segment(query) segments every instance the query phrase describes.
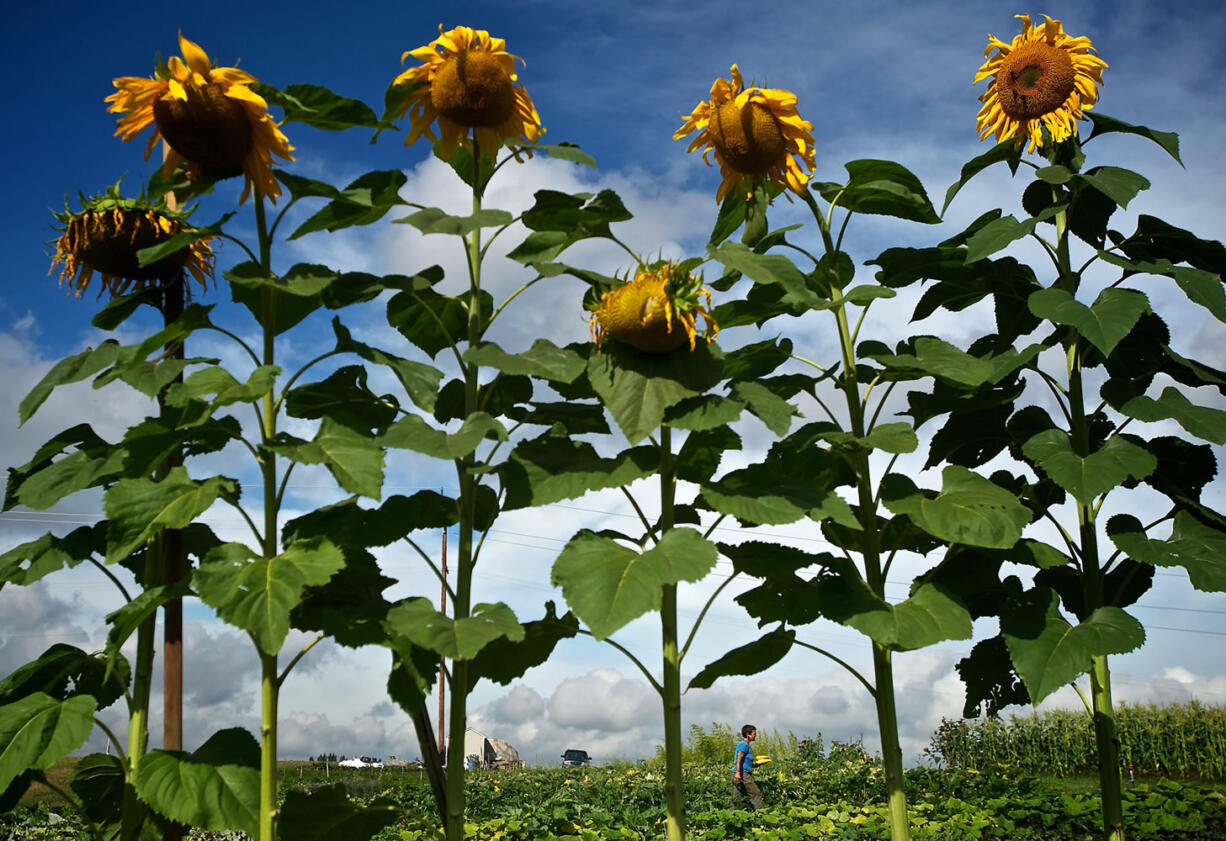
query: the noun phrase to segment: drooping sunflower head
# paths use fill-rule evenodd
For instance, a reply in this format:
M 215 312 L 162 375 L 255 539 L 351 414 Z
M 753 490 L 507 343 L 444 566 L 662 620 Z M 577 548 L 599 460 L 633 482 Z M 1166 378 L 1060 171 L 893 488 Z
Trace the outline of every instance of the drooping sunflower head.
M 470 150 L 474 139 L 482 156 L 492 159 L 505 140 L 515 140 L 534 144 L 545 131 L 532 101 L 515 73 L 516 56 L 506 52 L 506 40 L 492 37 L 487 31 L 460 26 L 444 33 L 440 23 L 440 36 L 427 45 L 403 53 L 401 62 L 413 57 L 423 63 L 399 73 L 392 86 L 412 86 L 403 112 L 409 115 L 410 127 L 405 143 L 410 146 L 424 134 L 430 140 L 441 140 L 440 153 L 445 160 L 459 144 Z M 437 122 L 440 137 L 436 137 L 432 126 Z
M 723 179 L 715 197 L 719 203 L 731 189 L 738 188 L 749 197 L 756 182 L 767 179 L 779 187 L 802 193 L 809 178 L 801 164 L 811 173 L 815 168 L 815 145 L 812 135 L 813 125 L 800 117 L 796 107 L 797 97 L 788 90 L 752 87 L 746 88 L 737 65 L 731 65 L 731 80 L 720 78 L 713 83 L 709 100 L 700 102 L 687 117 L 683 115 L 684 124 L 674 133 L 673 140 L 697 132 L 686 152 L 703 147 L 703 159 L 710 165 L 708 154 L 713 152 Z
M 1097 101 L 1103 71 L 1108 65 L 1096 55 L 1089 37 L 1071 37 L 1063 31 L 1061 22 L 1045 16 L 1045 24 L 1034 26 L 1029 15 L 1016 15 L 1023 25 L 1023 31 L 1007 44 L 990 35 L 984 54 L 986 60 L 975 76 L 973 84 L 991 78 L 990 86 L 980 97 L 982 104 L 977 120 L 980 141 L 994 134 L 998 143 L 1015 137 L 1015 149 L 1028 139 L 1028 153 L 1044 145 L 1044 127 L 1054 142 L 1059 143 L 1077 134 L 1076 120 Z
M 193 277 L 204 290 L 214 271 L 214 257 L 209 238 L 202 238 L 152 263 L 141 266 L 138 251 L 156 246 L 191 228 L 187 221 L 187 214 L 170 210 L 163 202 L 151 202 L 143 198 L 123 198 L 116 183 L 105 194 L 89 198 L 82 197 L 82 210 L 74 211 L 66 207 L 64 213 L 54 213 L 61 235 L 55 243 L 56 251 L 49 275 L 62 265 L 59 278 L 61 285 L 67 284 L 75 297 L 81 297 L 96 272 L 101 276 L 100 294 L 121 295 L 148 285 L 169 281 L 182 272 Z
M 146 161 L 158 140 L 164 138 L 171 150 L 163 166 L 168 173 L 186 160 L 189 178 L 214 180 L 243 174 L 245 181 L 240 203 L 245 202 L 254 184 L 260 194 L 274 201 L 282 192 L 272 172 L 273 155 L 292 162 L 292 147 L 268 112 L 266 101 L 249 87 L 258 81 L 249 74 L 234 67 L 213 67 L 205 51 L 181 34 L 178 39 L 183 59 L 173 55 L 168 63 L 156 66 L 154 78 L 121 77 L 112 81 L 117 91 L 106 98 L 109 112 L 121 114 L 115 134 L 128 142 L 151 125 L 155 127 L 144 152 Z
M 705 323 L 704 335 L 708 343 L 718 335 L 719 328 L 710 312 L 711 293 L 703 286 L 701 277 L 690 273 L 683 265 L 659 261 L 638 269 L 633 279 L 602 295 L 600 306 L 589 318 L 590 331 L 599 354 L 606 336 L 651 354 L 664 354 L 674 351 L 687 342 L 691 351 L 696 347 L 696 318 L 701 315 Z

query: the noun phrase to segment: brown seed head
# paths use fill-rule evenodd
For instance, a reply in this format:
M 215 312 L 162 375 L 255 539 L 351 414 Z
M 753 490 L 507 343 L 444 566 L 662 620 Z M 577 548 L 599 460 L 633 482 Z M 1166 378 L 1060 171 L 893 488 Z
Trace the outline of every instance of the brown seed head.
M 153 113 L 158 129 L 169 145 L 186 160 L 199 166 L 212 178 L 232 177 L 242 174 L 242 164 L 251 148 L 252 138 L 251 124 L 241 104 L 223 93 L 221 86 L 209 84 L 202 87 L 188 86 L 186 90 L 187 99 L 157 99 L 153 105 Z
M 712 144 L 726 164 L 739 172 L 749 175 L 761 175 L 787 156 L 787 148 L 779 124 L 768 108 L 751 100 L 742 108 L 733 100 L 720 104 L 711 117 L 707 132 Z
M 437 71 L 431 83 L 430 95 L 433 106 L 440 114 L 460 126 L 481 128 L 498 127 L 510 117 L 514 108 L 512 81 L 501 60 L 492 53 L 480 51 L 463 51 L 445 61 Z
M 1009 117 L 1016 120 L 1035 119 L 1061 108 L 1075 88 L 1076 71 L 1068 52 L 1041 41 L 1025 42 L 1010 53 L 1005 59 L 995 80 L 996 91 L 1001 110 Z

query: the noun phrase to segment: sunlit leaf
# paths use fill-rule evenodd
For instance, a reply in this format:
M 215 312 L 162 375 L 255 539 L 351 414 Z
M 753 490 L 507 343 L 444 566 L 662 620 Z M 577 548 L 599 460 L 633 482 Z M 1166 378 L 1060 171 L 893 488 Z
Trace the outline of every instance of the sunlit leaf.
M 45 770 L 84 744 L 93 728 L 93 720 L 96 704 L 93 696 L 83 695 L 58 700 L 42 692 L 35 692 L 12 703 L 0 706 L 0 791 L 7 789 L 11 781 L 28 769 Z
M 1149 310 L 1149 300 L 1139 292 L 1115 288 L 1104 289 L 1090 307 L 1076 300 L 1066 290 L 1052 287 L 1034 292 L 1029 299 L 1029 307 L 1034 314 L 1054 323 L 1071 327 L 1106 355 L 1130 332 L 1142 314 Z
M 1092 656 L 1127 653 L 1143 644 L 1146 635 L 1140 623 L 1118 607 L 1100 607 L 1084 621 L 1074 626 L 1060 615 L 1057 596 L 1049 590 L 1038 590 L 1024 610 L 1018 607 L 1001 618 L 1002 631 L 1015 668 L 1024 682 L 1034 704 L 1038 704 L 1049 695 L 1090 670 Z
M 202 600 L 214 609 L 223 620 L 251 634 L 263 651 L 269 654 L 277 653 L 289 631 L 291 610 L 299 604 L 305 587 L 323 585 L 344 565 L 344 555 L 334 544 L 324 538 L 309 538 L 293 542 L 280 554 L 272 558 L 256 558 L 250 548 L 238 543 L 224 544 L 208 554 L 193 577 L 194 588 Z
M 474 605 L 469 616 L 455 619 L 439 612 L 428 599 L 414 598 L 389 610 L 386 622 L 391 631 L 449 659 L 472 660 L 489 643 L 502 637 L 518 643 L 524 639 L 525 631 L 509 607 L 502 603 Z
M 531 376 L 567 383 L 571 382 L 583 372 L 586 366 L 585 360 L 572 350 L 558 347 L 547 339 L 537 338 L 529 350 L 514 354 L 508 353 L 490 341 L 466 349 L 463 355 L 464 362 L 494 368 L 506 374 Z
M 666 410 L 684 399 L 701 393 L 716 384 L 721 376 L 722 360 L 706 343 L 700 341 L 693 352 L 683 348 L 668 354 L 656 355 L 641 353 L 631 348 L 619 347 L 606 348 L 604 353 L 591 356 L 588 361 L 588 379 L 629 442 L 633 445 L 650 434 L 662 423 Z
M 158 813 L 180 823 L 213 831 L 236 830 L 255 837 L 258 833 L 259 807 L 260 746 L 247 730 L 239 727 L 217 731 L 195 752 L 152 750 L 142 757 L 135 779 L 137 794 Z
M 385 446 L 416 451 L 436 458 L 459 459 L 471 454 L 486 437 L 500 441 L 507 439 L 506 429 L 494 418 L 483 412 L 475 412 L 468 417 L 456 432 L 450 433 L 432 428 L 422 417 L 415 415 L 407 415 L 392 425 L 379 441 Z
M 988 548 L 1009 548 L 1020 538 L 1022 530 L 1031 520 L 1030 511 L 1010 492 L 966 468 L 950 464 L 942 471 L 942 490 L 934 496 L 918 491 L 909 478 L 896 473 L 883 477 L 880 492 L 884 505 L 893 513 L 906 515 L 922 530 L 944 541 Z
M 184 468 L 176 467 L 161 482 L 144 479 L 123 479 L 113 485 L 104 496 L 104 508 L 110 521 L 106 558 L 109 564 L 123 559 L 166 528 L 184 528 L 190 524 L 221 496 L 237 497 L 238 484 L 233 480 L 217 475 L 199 483 L 191 479 Z
M 1142 448 L 1119 437 L 1112 437 L 1097 451 L 1083 458 L 1074 452 L 1068 433 L 1054 429 L 1038 434 L 1026 441 L 1021 450 L 1026 457 L 1037 463 L 1050 478 L 1084 504 L 1091 504 L 1095 498 L 1121 484 L 1128 478 L 1143 479 L 1151 473 L 1157 464 L 1155 457 Z
M 574 536 L 558 556 L 552 571 L 553 584 L 561 588 L 566 601 L 597 639 L 603 639 L 639 616 L 659 608 L 665 584 L 699 580 L 715 566 L 717 549 L 696 531 L 686 528 L 674 528 L 665 533 L 658 544 L 641 553 L 585 529 Z

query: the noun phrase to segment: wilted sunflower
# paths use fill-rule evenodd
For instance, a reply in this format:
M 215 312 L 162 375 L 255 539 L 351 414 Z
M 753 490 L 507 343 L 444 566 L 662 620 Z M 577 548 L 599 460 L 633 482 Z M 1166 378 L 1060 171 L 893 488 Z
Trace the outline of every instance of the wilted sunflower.
M 208 238 L 202 238 L 151 264 L 141 266 L 137 255 L 140 250 L 155 246 L 190 228 L 185 213 L 170 210 L 161 202 L 154 203 L 142 198 L 122 198 L 116 183 L 103 195 L 82 199 L 82 209 L 74 212 L 66 206 L 64 213 L 55 213 L 61 235 L 56 244 L 56 252 L 49 274 L 62 264 L 60 283 L 69 285 L 76 297 L 81 297 L 96 271 L 101 275 L 100 297 L 105 291 L 118 296 L 154 283 L 172 280 L 181 271 L 188 273 L 205 289 L 214 272 L 214 256 Z
M 590 316 L 589 326 L 598 354 L 606 336 L 648 353 L 665 354 L 677 349 L 688 341 L 691 352 L 696 348 L 696 317 L 701 315 L 705 322 L 705 338 L 709 342 L 718 335 L 719 327 L 710 313 L 710 292 L 701 285 L 701 277 L 689 274 L 674 263 L 658 262 L 638 269 L 634 278 L 612 291 L 603 294 L 600 307 Z
M 267 102 L 248 87 L 258 81 L 248 73 L 232 67 L 212 67 L 209 58 L 200 47 L 180 34 L 179 43 L 183 58 L 172 56 L 167 64 L 157 65 L 154 78 L 122 77 L 112 81 L 117 91 L 106 98 L 109 112 L 121 114 L 115 134 L 127 142 L 151 125 L 156 126 L 144 152 L 146 161 L 158 140 L 164 137 L 171 150 L 164 163 L 164 171 L 170 172 L 184 160 L 191 180 L 246 176 L 240 203 L 245 202 L 254 183 L 260 194 L 274 201 L 282 192 L 272 172 L 273 155 L 292 161 L 292 147 L 267 110 Z
M 703 159 L 709 164 L 708 153 L 714 151 L 723 179 L 715 198 L 720 203 L 731 188 L 742 185 L 750 197 L 754 182 L 767 178 L 781 189 L 788 188 L 799 194 L 804 190 L 809 177 L 800 167 L 797 157 L 811 173 L 815 168 L 815 144 L 812 135 L 813 124 L 801 118 L 796 108 L 797 97 L 791 91 L 753 87 L 746 89 L 738 65 L 731 65 L 731 81 L 719 77 L 713 84 L 709 101 L 699 102 L 672 138 L 677 140 L 699 129 L 686 152 L 703 147 Z
M 976 74 L 973 85 L 990 76 L 992 83 L 979 99 L 984 103 L 976 118 L 981 141 L 993 133 L 998 143 L 1016 137 L 1015 148 L 1020 148 L 1024 139 L 1029 139 L 1028 153 L 1042 146 L 1044 125 L 1057 144 L 1078 133 L 1075 120 L 1084 119 L 1083 111 L 1091 108 L 1098 98 L 1097 85 L 1102 85 L 1102 72 L 1108 65 L 1096 55 L 1088 37 L 1073 38 L 1063 31 L 1061 22 L 1046 16 L 1043 26 L 1033 26 L 1029 15 L 1016 15 L 1023 24 L 1023 31 L 1008 45 L 991 35 L 984 53 L 986 60 Z
M 440 36 L 428 45 L 402 53 L 402 63 L 411 56 L 424 63 L 401 72 L 393 81 L 392 86 L 413 85 L 403 113 L 408 113 L 411 128 L 404 143 L 411 145 L 424 134 L 429 140 L 437 140 L 431 126 L 436 120 L 441 138 L 441 155 L 445 160 L 459 144 L 470 150 L 469 129 L 483 156 L 494 157 L 504 140 L 521 139 L 533 145 L 545 131 L 533 103 L 515 73 L 516 56 L 507 53 L 505 39 L 491 37 L 487 31 L 460 26 L 444 33 L 440 23 Z

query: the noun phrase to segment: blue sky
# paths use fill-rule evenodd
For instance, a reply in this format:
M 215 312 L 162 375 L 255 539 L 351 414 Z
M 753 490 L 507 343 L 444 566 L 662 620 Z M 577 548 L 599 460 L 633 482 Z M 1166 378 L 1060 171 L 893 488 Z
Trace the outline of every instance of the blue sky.
M 27 4 L 10 12 L 0 56 L 6 74 L 10 119 L 2 138 L 7 186 L 0 227 L 8 275 L 0 287 L 0 453 L 6 465 L 22 464 L 38 444 L 85 413 L 100 430 L 118 431 L 145 411 L 117 393 L 70 392 L 17 430 L 15 404 L 55 359 L 101 340 L 88 324 L 98 305 L 91 294 L 75 302 L 47 274 L 50 209 L 103 189 L 126 171 L 129 190 L 149 176 L 142 140 L 125 144 L 112 137 L 115 120 L 102 103 L 115 76 L 149 74 L 155 54 L 174 55 L 179 29 L 226 66 L 235 63 L 269 84 L 319 83 L 381 109 L 384 90 L 401 68 L 400 54 L 435 38 L 439 23 L 488 29 L 527 63 L 519 72 L 547 128 L 544 142 L 575 142 L 598 160 L 598 172 L 542 159 L 501 172 L 488 203 L 519 210 L 537 189 L 616 189 L 636 216 L 624 238 L 643 253 L 699 254 L 714 216 L 718 173 L 671 138 L 681 119 L 736 62 L 748 81 L 795 91 L 802 116 L 814 124 L 819 180 L 841 180 L 846 159 L 893 158 L 917 172 L 937 202 L 964 162 L 987 148 L 975 139 L 978 88 L 970 86 L 990 31 L 1007 42 L 1018 30 L 1015 11 L 1060 18 L 1070 33 L 1089 35 L 1108 64 L 1099 110 L 1123 120 L 1181 133 L 1185 169 L 1134 137 L 1096 143 L 1104 162 L 1136 168 L 1155 183 L 1129 210 L 1151 213 L 1210 238 L 1226 239 L 1226 169 L 1219 150 L 1226 133 L 1226 97 L 1221 94 L 1226 8 L 1210 3 L 1082 3 L 1015 9 L 1000 3 L 761 3 L 749 14 L 745 3 L 365 3 L 342 15 L 331 3 L 265 4 L 224 1 L 190 6 Z M 598 757 L 635 755 L 660 737 L 658 705 L 630 665 L 604 648 L 577 643 L 512 687 L 483 687 L 473 699 L 472 723 L 513 742 L 529 760 L 552 761 L 564 747 L 585 747 Z M 282 711 L 293 733 L 281 743 L 289 756 L 321 752 L 418 755 L 406 720 L 383 697 L 384 656 L 324 646 L 310 657 Z M 1179 577 L 1163 576 L 1137 615 L 1154 629 L 1144 649 L 1116 660 L 1117 695 L 1138 700 L 1187 698 L 1226 704 L 1226 668 L 1218 653 L 1226 625 L 1226 598 L 1196 593 Z M 754 720 L 762 727 L 874 742 L 871 708 L 847 676 L 796 653 L 754 683 L 733 681 L 686 697 L 687 719 L 696 722 Z M 597 497 L 507 520 L 490 538 L 490 562 L 481 572 L 489 596 L 509 601 L 523 619 L 538 616 L 544 599 L 561 597 L 547 582 L 551 559 L 573 531 L 624 514 L 615 497 Z M 0 675 L 62 638 L 87 648 L 101 644 L 100 616 L 116 606 L 97 578 L 73 574 L 26 591 L 0 590 Z M 460 209 L 468 199 L 451 173 L 391 132 L 373 146 L 366 131 L 332 134 L 293 124 L 284 129 L 297 149 L 292 171 L 340 185 L 368 170 L 402 168 L 410 175 L 406 199 Z M 190 738 L 251 716 L 256 675 L 227 683 L 246 641 L 196 608 L 188 631 Z M 456 246 L 415 236 L 403 226 L 379 226 L 277 246 L 278 267 L 301 261 L 381 272 L 414 270 L 438 261 L 455 277 L 462 267 Z M 866 218 L 853 224 L 848 246 L 860 264 L 890 245 L 933 244 L 988 208 L 1014 209 L 1021 187 L 992 171 L 965 189 L 941 226 L 931 228 Z M 900 688 L 910 708 L 904 749 L 911 762 L 941 715 L 959 709 L 961 687 L 951 669 L 969 642 L 900 657 Z M 526 297 L 499 342 L 549 335 L 560 343 L 585 336 L 576 286 L 559 285 Z M 99 500 L 86 498 L 45 513 L 0 514 L 0 547 L 97 513 Z M 713 614 L 689 673 L 755 633 L 752 622 L 727 603 Z M 1211 325 L 1177 308 L 1178 337 L 1209 364 L 1226 364 Z M 396 491 L 449 484 L 445 470 L 406 463 L 389 483 Z M 865 652 L 862 638 L 825 624 L 805 636 L 853 660 Z M 301 509 L 333 497 L 326 474 L 303 473 L 291 499 Z M 381 559 L 407 592 L 436 590 L 405 554 Z M 974 312 L 923 327 L 957 341 L 982 333 Z M 805 355 L 830 353 L 818 321 L 787 328 Z M 397 340 L 375 306 L 345 320 L 388 344 Z M 209 223 L 237 198 L 234 181 L 221 184 L 194 217 Z M 489 283 L 506 294 L 519 278 L 512 266 L 491 267 Z M 595 247 L 581 252 L 594 268 L 619 268 L 615 251 Z M 653 625 L 639 623 L 625 635 L 652 659 Z M 285 358 L 298 358 L 312 343 L 311 328 L 290 338 Z M 771 220 L 801 220 L 794 207 L 778 202 Z M 250 206 L 231 222 L 236 236 L 250 232 Z M 899 335 L 888 317 L 872 327 L 886 341 Z M 219 270 L 241 260 L 235 247 L 219 252 Z M 223 289 L 201 297 L 230 314 Z M 1220 510 L 1226 503 L 1221 479 L 1208 490 Z M 800 546 L 814 538 L 798 528 L 786 532 Z M 753 338 L 729 332 L 725 347 Z M 702 587 L 682 609 L 701 605 Z M 746 436 L 764 444 L 759 427 Z

